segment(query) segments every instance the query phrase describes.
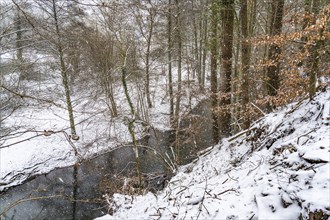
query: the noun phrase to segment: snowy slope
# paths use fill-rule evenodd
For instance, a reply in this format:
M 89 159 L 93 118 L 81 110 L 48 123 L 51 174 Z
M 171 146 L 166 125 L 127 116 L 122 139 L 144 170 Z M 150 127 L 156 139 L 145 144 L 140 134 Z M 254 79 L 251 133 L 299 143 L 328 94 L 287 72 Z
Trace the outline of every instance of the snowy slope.
M 156 194 L 149 193 L 143 196 L 132 197 L 119 194 L 115 194 L 111 203 L 114 211 L 113 216 L 107 215 L 98 219 L 296 219 L 300 216 L 307 220 L 310 212 L 321 210 L 330 216 L 330 172 L 329 168 L 330 154 L 330 87 L 324 92 L 318 94 L 313 101 L 306 100 L 302 102 L 292 104 L 277 112 L 268 115 L 260 120 L 249 129 L 234 136 L 224 140 L 202 156 L 194 163 L 181 167 L 178 173 L 172 179 L 164 190 Z

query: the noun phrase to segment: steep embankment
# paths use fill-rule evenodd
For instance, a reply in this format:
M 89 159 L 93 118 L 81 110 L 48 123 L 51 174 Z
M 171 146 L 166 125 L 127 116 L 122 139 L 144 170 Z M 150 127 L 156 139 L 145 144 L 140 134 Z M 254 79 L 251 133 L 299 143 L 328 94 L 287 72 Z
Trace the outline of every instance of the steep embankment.
M 242 219 L 298 219 L 300 215 L 304 219 L 310 218 L 314 215 L 321 215 L 326 220 L 330 214 L 330 192 L 329 187 L 330 172 L 329 168 L 330 154 L 330 145 L 329 141 L 330 129 L 330 87 L 327 90 L 318 94 L 312 101 L 305 100 L 299 103 L 295 103 L 279 111 L 268 115 L 257 122 L 249 129 L 237 135 L 224 140 L 202 156 L 194 163 L 181 167 L 177 174 L 163 191 L 156 194 L 148 193 L 147 195 L 134 197 L 116 194 L 112 202 L 113 216 L 107 215 L 102 219 Z

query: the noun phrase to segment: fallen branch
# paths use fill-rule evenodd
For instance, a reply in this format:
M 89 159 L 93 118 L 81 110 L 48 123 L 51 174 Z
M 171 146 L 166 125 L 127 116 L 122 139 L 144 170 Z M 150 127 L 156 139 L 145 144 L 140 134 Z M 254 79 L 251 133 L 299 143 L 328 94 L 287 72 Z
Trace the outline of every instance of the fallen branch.
M 233 191 L 233 192 L 237 192 L 237 190 L 232 188 L 233 189 L 228 189 L 224 191 L 217 194 L 215 195 L 217 196 L 221 195 L 225 193 Z
M 313 129 L 310 131 L 306 133 L 305 133 L 297 138 L 297 144 L 299 144 L 299 142 L 300 138 L 306 136 L 311 133 L 317 130 L 316 129 L 315 127 L 314 129 Z
M 203 196 L 202 196 L 198 210 L 199 210 L 198 214 L 196 218 L 196 220 L 198 219 L 202 211 L 203 206 L 209 215 L 210 214 L 208 210 L 204 204 L 205 196 L 207 189 L 207 178 L 205 181 L 205 186 Z
M 287 115 L 292 113 L 302 105 L 304 101 L 307 97 L 304 96 L 292 109 L 285 114 L 286 117 Z
M 322 106 L 320 110 L 318 115 L 315 120 L 317 120 L 323 115 L 324 105 L 323 103 Z
M 247 176 L 250 175 L 251 172 L 255 170 L 259 167 L 260 167 L 261 164 L 263 159 L 260 159 L 259 164 L 257 166 L 252 169 L 248 171 Z
M 229 178 L 237 182 L 238 182 L 238 179 L 236 179 L 232 178 L 229 174 L 227 174 Z
M 230 142 L 247 133 L 253 130 L 254 130 L 258 129 L 256 127 L 252 127 L 250 128 L 245 130 L 239 133 L 232 137 L 233 138 L 228 139 L 228 142 Z

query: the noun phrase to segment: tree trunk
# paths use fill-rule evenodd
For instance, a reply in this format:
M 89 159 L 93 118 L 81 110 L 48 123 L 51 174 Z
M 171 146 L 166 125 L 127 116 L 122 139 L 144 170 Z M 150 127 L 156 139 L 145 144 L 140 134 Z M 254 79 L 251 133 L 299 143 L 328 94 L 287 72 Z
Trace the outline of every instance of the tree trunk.
M 248 36 L 249 38 L 248 13 L 247 7 L 248 5 L 248 1 L 246 0 L 241 0 L 240 20 L 241 22 L 241 32 L 242 36 L 241 45 L 242 43 L 241 50 L 241 60 L 242 82 L 242 110 L 243 120 L 242 129 L 244 130 L 250 127 L 250 115 L 248 106 L 249 102 L 249 81 L 250 73 L 249 73 L 251 50 L 249 43 L 247 41 Z
M 168 84 L 169 89 L 169 93 L 170 109 L 170 121 L 173 126 L 174 120 L 174 100 L 173 89 L 172 70 L 172 27 L 172 4 L 171 0 L 169 0 L 168 5 L 168 28 L 167 32 L 168 48 L 167 54 L 168 58 L 168 76 L 169 86 Z
M 61 70 L 62 81 L 65 91 L 66 102 L 68 110 L 69 118 L 71 133 L 72 137 L 77 136 L 74 119 L 70 92 L 68 79 L 66 66 L 64 60 L 64 56 L 61 39 L 59 28 L 56 6 L 55 0 L 52 1 L 54 19 L 57 37 L 57 48 L 59 55 Z
M 271 62 L 271 63 L 267 68 L 267 84 L 266 86 L 268 95 L 272 96 L 276 96 L 280 85 L 279 72 L 279 57 L 281 53 L 281 49 L 280 46 L 275 43 L 273 43 L 270 47 L 268 53 L 268 58 Z M 270 36 L 274 36 L 279 35 L 281 34 L 282 24 L 283 12 L 284 4 L 284 0 L 272 0 L 271 5 L 272 10 L 270 26 Z
M 198 25 L 199 23 L 195 17 L 194 15 L 193 27 L 194 39 L 194 54 L 195 64 L 193 68 L 193 79 L 195 79 L 197 73 L 198 82 L 200 86 L 201 75 L 200 66 L 200 65 L 198 41 Z
M 178 64 L 177 75 L 177 91 L 176 100 L 175 115 L 175 119 L 176 139 L 176 160 L 177 158 L 176 164 L 180 164 L 181 157 L 180 152 L 179 134 L 179 125 L 180 121 L 179 118 L 180 108 L 181 92 L 181 88 L 182 68 L 182 46 L 181 25 L 181 14 L 180 16 L 181 10 L 180 2 L 179 0 L 175 0 L 176 6 L 176 15 L 175 20 L 176 28 L 175 26 L 176 31 L 175 35 L 177 44 L 177 60 Z
M 219 5 L 217 4 L 217 0 L 213 0 L 211 7 L 211 23 L 210 32 L 211 30 L 210 37 L 210 51 L 211 55 L 210 60 L 211 88 L 212 115 L 213 125 L 212 124 L 213 130 L 212 128 L 213 142 L 216 144 L 219 140 L 219 130 L 218 115 L 217 111 L 218 107 L 218 99 L 217 94 L 218 90 L 217 85 L 217 67 L 218 51 L 217 46 L 218 48 L 218 36 L 217 32 L 219 19 L 218 15 L 218 11 Z
M 220 125 L 220 133 L 222 137 L 230 136 L 231 130 L 231 124 L 230 126 L 231 118 L 230 110 L 231 98 L 231 86 L 232 64 L 232 59 L 233 37 L 234 15 L 234 0 L 222 0 L 221 18 L 222 22 L 222 34 L 221 53 L 222 71 L 223 81 L 222 79 L 221 92 L 220 107 L 223 109 L 221 114 Z
M 142 182 L 141 172 L 140 165 L 140 161 L 138 149 L 136 135 L 135 137 L 134 127 L 135 119 L 138 118 L 135 111 L 134 107 L 129 94 L 127 85 L 126 80 L 127 73 L 126 72 L 126 62 L 127 54 L 126 54 L 124 63 L 122 67 L 122 82 L 126 98 L 128 102 L 130 108 L 132 119 L 128 119 L 128 129 L 131 136 L 133 145 L 133 149 L 135 153 L 136 164 L 136 168 L 139 181 L 139 187 L 141 190 Z
M 309 76 L 309 98 L 312 99 L 316 93 L 316 89 L 317 77 L 319 69 L 318 67 L 319 61 L 319 54 L 318 50 L 320 49 L 322 42 L 321 40 L 315 40 L 317 41 L 313 43 L 310 49 L 310 55 L 308 61 L 308 70 L 310 71 Z M 312 19 L 309 23 L 311 24 L 309 25 L 315 25 L 316 21 L 316 17 L 319 12 L 321 2 L 319 1 L 321 0 L 313 0 L 311 7 L 311 8 L 313 15 L 312 14 Z M 323 35 L 323 29 L 322 28 L 319 35 Z
M 177 93 L 176 100 L 175 115 L 176 127 L 178 127 L 179 119 L 180 105 L 181 95 L 182 67 L 182 44 L 181 27 L 181 23 L 180 18 L 181 20 L 180 9 L 180 1 L 178 0 L 176 0 L 176 20 L 175 18 L 176 24 L 176 36 L 177 48 L 177 53 L 178 59 L 177 57 L 178 62 L 177 77 Z
M 203 91 L 205 87 L 206 70 L 206 66 L 207 50 L 207 43 L 208 35 L 207 37 L 208 31 L 208 21 L 207 16 L 204 16 L 203 21 L 203 28 L 202 30 L 203 34 L 202 40 L 203 38 L 203 45 L 201 61 L 202 68 L 201 79 L 201 87 Z
M 154 13 L 153 11 L 149 11 L 150 25 L 147 38 L 147 44 L 146 61 L 146 89 L 147 103 L 149 108 L 152 108 L 152 104 L 150 96 L 150 55 L 151 41 L 153 33 L 154 23 Z M 152 10 L 154 9 L 149 9 Z

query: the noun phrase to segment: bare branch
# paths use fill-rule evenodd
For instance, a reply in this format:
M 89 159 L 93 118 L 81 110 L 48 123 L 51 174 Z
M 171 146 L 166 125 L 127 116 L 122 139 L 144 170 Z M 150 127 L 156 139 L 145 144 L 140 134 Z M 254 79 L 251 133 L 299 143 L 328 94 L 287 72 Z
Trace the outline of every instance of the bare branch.
M 35 28 L 35 27 L 28 17 L 24 10 L 22 10 L 20 6 L 13 0 L 11 0 L 16 7 L 22 12 L 25 18 L 32 27 Z
M 9 87 L 7 87 L 3 85 L 0 86 L 0 87 L 17 96 L 18 96 L 23 99 L 26 98 L 32 99 L 35 100 L 44 102 L 52 104 L 63 109 L 66 109 L 59 104 L 54 102 L 55 101 L 39 98 L 37 98 L 29 95 L 23 94 L 20 93 L 8 88 Z

